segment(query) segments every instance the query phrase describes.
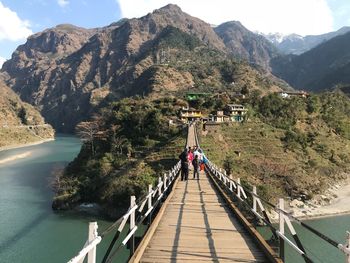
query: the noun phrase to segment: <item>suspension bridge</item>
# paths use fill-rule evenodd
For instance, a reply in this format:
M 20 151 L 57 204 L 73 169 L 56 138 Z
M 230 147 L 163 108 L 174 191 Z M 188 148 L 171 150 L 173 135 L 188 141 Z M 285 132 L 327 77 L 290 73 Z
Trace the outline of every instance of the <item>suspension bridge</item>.
M 344 262 L 350 263 L 350 232 L 344 233 L 347 241 L 343 244 L 325 235 L 320 231 L 294 217 L 284 209 L 284 200 L 280 199 L 279 204 L 275 205 L 260 197 L 256 187 L 243 185 L 239 179 L 235 180 L 209 160 L 200 175 L 198 180 L 194 180 L 190 172 L 189 180 L 179 181 L 179 175 L 181 167 L 180 162 L 176 163 L 172 169 L 159 178 L 156 186 L 150 185 L 146 196 L 137 200 L 135 196 L 130 196 L 130 206 L 127 212 L 102 233 L 98 233 L 98 227 L 96 222 L 90 222 L 88 232 L 88 238 L 82 249 L 68 263 L 78 263 L 82 262 L 95 263 L 98 244 L 108 235 L 114 234 L 111 242 L 101 262 L 122 262 L 120 256 L 122 249 L 129 248 L 130 257 L 124 262 L 271 262 L 281 263 L 285 261 L 285 247 L 288 246 L 300 255 L 301 259 L 305 262 L 316 262 L 315 252 L 308 250 L 299 237 L 294 225 L 298 224 L 316 237 L 337 249 L 344 257 Z M 186 146 L 200 145 L 195 125 L 189 125 Z M 268 238 L 262 236 L 256 227 L 266 226 L 271 233 Z M 268 211 L 275 211 L 278 215 L 278 222 L 271 222 Z M 136 233 L 141 226 L 146 226 L 147 230 L 140 239 Z M 324 261 L 332 263 L 337 261 Z

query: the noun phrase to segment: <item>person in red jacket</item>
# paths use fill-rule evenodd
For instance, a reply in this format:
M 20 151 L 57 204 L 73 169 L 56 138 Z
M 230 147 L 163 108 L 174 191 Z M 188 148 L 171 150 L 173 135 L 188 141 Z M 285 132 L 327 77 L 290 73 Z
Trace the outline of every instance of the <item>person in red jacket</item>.
M 194 158 L 194 157 L 191 147 L 189 147 L 187 154 L 187 159 L 188 157 L 189 164 L 191 164 Z

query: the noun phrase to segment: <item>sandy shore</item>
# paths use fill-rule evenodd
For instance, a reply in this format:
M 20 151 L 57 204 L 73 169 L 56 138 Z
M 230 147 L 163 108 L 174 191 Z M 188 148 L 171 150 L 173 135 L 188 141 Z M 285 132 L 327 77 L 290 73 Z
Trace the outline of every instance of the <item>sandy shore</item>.
M 289 203 L 289 207 L 294 216 L 301 219 L 308 219 L 326 217 L 344 214 L 350 214 L 350 175 L 347 181 L 337 184 L 336 184 L 325 192 L 323 195 L 317 195 L 311 200 L 304 203 L 297 200 L 293 200 Z
M 56 140 L 53 138 L 48 139 L 40 140 L 38 141 L 25 144 L 18 144 L 6 146 L 0 147 L 0 152 L 3 151 L 7 150 L 20 148 L 36 145 L 51 141 L 52 141 Z
M 1 159 L 0 160 L 0 165 L 10 162 L 20 159 L 23 159 L 30 156 L 33 153 L 30 151 L 26 151 L 28 152 L 25 152 L 21 154 L 14 155 L 7 158 Z

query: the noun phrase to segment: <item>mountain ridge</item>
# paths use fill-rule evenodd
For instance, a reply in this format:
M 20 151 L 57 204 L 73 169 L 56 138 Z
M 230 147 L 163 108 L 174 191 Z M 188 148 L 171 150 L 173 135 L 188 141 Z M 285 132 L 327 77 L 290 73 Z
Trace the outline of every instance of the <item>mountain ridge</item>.
M 350 31 L 350 27 L 344 26 L 338 30 L 318 35 L 310 35 L 302 36 L 297 34 L 293 34 L 285 35 L 278 33 L 266 34 L 260 33 L 265 37 L 274 44 L 279 51 L 284 54 L 290 54 L 299 55 L 308 51 L 322 43 L 327 41 L 337 36 L 345 34 Z
M 218 26 L 213 29 L 222 39 L 229 51 L 236 57 L 249 61 L 250 63 L 262 66 L 266 69 L 269 69 L 269 63 L 272 58 L 278 55 L 277 49 L 268 41 L 264 37 L 254 33 L 245 28 L 239 21 L 229 21 Z
M 330 89 L 338 85 L 345 85 L 350 83 L 349 73 L 350 67 L 350 54 L 348 48 L 350 41 L 350 32 L 336 37 L 335 37 L 302 54 L 298 56 L 292 55 L 285 57 L 279 57 L 272 61 L 273 74 L 287 81 L 291 85 L 299 89 L 304 89 L 310 91 L 320 91 Z
M 178 6 L 170 4 L 140 18 L 125 19 L 101 28 L 89 29 L 80 28 L 70 25 L 60 25 L 31 36 L 25 44 L 18 47 L 10 59 L 4 63 L 2 70 L 6 84 L 18 93 L 22 99 L 36 106 L 47 120 L 59 131 L 72 132 L 76 124 L 83 120 L 87 120 L 97 109 L 100 103 L 106 100 L 114 100 L 138 94 L 145 94 L 172 86 L 172 92 L 179 92 L 193 86 L 201 87 L 206 85 L 215 89 L 230 85 L 222 76 L 223 70 L 218 61 L 230 60 L 230 50 L 214 30 L 210 24 L 184 13 Z M 251 78 L 244 75 L 241 77 L 227 78 L 246 86 L 245 82 L 254 89 L 259 88 L 254 78 L 260 79 L 269 78 L 269 74 L 263 72 L 266 65 L 261 62 L 265 60 L 256 57 L 255 62 L 263 64 L 261 69 L 249 69 L 247 74 L 252 74 Z M 239 45 L 243 51 L 246 44 L 245 56 L 251 58 L 260 40 L 255 40 L 255 35 L 241 26 L 241 38 L 231 41 Z M 164 46 L 156 46 L 157 40 L 170 26 L 184 33 L 176 33 L 180 40 L 172 39 Z M 261 86 L 264 93 L 265 86 L 283 85 L 274 79 Z M 194 39 L 199 40 L 194 52 L 188 52 L 186 45 L 198 41 Z M 210 71 L 208 67 L 214 67 L 214 78 L 207 73 L 203 75 L 204 71 Z M 179 63 L 178 56 L 185 62 L 187 58 L 193 56 L 189 66 L 184 62 Z M 199 53 L 213 63 L 202 63 Z M 187 39 L 191 39 L 185 46 L 181 43 Z M 204 48 L 212 57 L 204 55 Z M 269 52 L 262 54 L 270 59 Z M 167 65 L 166 61 L 172 61 L 171 65 Z M 248 70 L 249 65 L 241 65 Z M 246 34 L 249 41 L 243 39 Z M 242 67 L 237 65 L 233 67 Z

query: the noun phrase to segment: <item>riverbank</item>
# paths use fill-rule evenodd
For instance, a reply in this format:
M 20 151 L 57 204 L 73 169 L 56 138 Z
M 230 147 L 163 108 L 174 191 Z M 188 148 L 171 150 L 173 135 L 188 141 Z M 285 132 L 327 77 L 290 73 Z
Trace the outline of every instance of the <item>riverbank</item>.
M 299 200 L 292 200 L 289 204 L 289 211 L 291 211 L 294 216 L 300 219 L 313 219 L 334 216 L 346 214 L 350 214 L 350 174 L 347 180 L 337 184 L 328 189 L 325 193 L 321 195 L 317 195 L 309 201 L 303 202 Z
M 49 139 L 44 139 L 32 142 L 19 144 L 16 144 L 5 146 L 0 147 L 0 152 L 7 150 L 15 149 L 20 148 L 36 145 L 38 145 L 47 142 L 53 141 L 56 139 L 54 138 L 47 138 Z

